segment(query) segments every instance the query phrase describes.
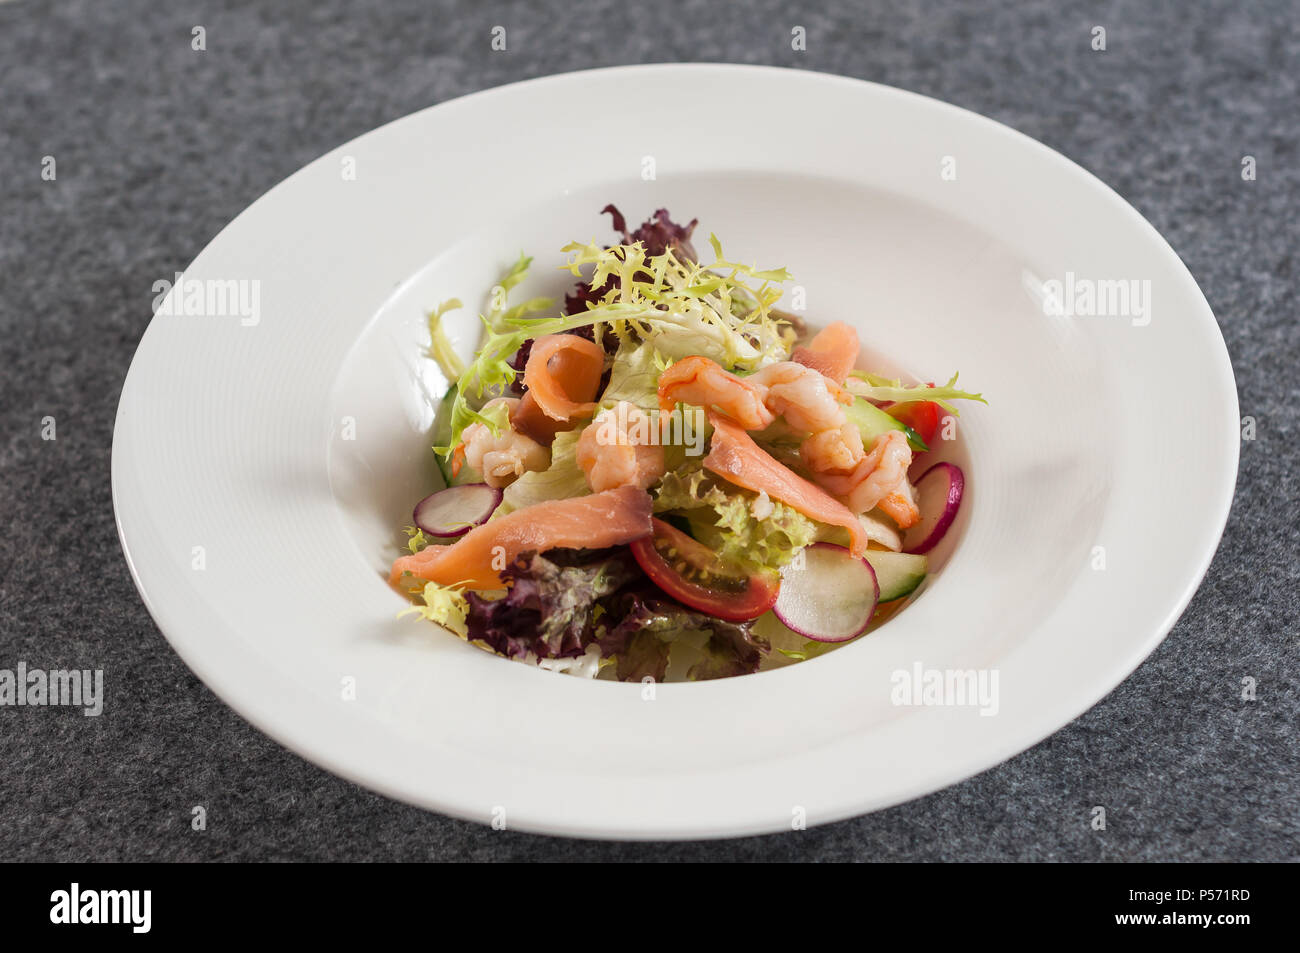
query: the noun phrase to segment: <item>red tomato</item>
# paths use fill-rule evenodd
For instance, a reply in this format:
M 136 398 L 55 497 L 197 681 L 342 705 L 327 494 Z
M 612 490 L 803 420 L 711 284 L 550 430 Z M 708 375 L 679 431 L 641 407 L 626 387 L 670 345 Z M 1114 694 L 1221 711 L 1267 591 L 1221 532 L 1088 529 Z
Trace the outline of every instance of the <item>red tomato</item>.
M 938 431 L 944 415 L 944 409 L 936 403 L 929 401 L 908 401 L 894 404 L 886 408 L 886 412 L 915 431 L 922 441 L 929 445 Z M 926 386 L 933 387 L 933 382 Z
M 685 605 L 722 619 L 740 621 L 756 618 L 772 608 L 778 596 L 780 580 L 775 572 L 743 574 L 721 560 L 708 548 L 665 522 L 654 518 L 654 534 L 631 543 L 631 551 L 644 572 L 662 590 Z

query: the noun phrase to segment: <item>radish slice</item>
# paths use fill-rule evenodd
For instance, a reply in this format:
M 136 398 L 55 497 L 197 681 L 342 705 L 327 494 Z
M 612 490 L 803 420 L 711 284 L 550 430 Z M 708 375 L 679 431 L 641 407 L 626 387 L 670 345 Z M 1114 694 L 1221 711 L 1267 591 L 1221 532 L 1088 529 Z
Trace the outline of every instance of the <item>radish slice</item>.
M 781 588 L 773 612 L 788 628 L 811 640 L 831 643 L 848 641 L 862 634 L 869 627 L 879 596 L 879 589 L 874 569 L 866 559 L 853 556 L 848 549 L 829 543 L 815 543 L 804 550 L 802 564 L 797 559 L 783 569 Z
M 950 463 L 938 463 L 926 471 L 915 483 L 920 515 L 920 520 L 903 535 L 903 553 L 922 554 L 932 549 L 943 537 L 956 517 L 964 491 L 964 477 L 960 468 Z
M 429 495 L 417 504 L 413 512 L 413 523 L 426 534 L 440 538 L 454 538 L 464 535 L 470 529 L 487 521 L 502 500 L 503 494 L 500 489 L 480 483 L 455 486 Z

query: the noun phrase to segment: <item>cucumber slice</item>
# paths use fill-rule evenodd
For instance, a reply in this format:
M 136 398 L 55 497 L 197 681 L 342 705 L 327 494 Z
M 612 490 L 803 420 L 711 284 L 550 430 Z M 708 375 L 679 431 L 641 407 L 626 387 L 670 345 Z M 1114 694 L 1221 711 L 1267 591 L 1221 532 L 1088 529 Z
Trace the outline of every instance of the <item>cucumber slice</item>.
M 481 472 L 467 464 L 462 465 L 460 471 L 453 476 L 450 472 L 450 464 L 438 456 L 438 465 L 449 488 L 466 485 L 481 484 L 485 482 Z
M 452 432 L 451 423 L 452 411 L 457 392 L 457 387 L 453 384 L 439 403 L 432 432 L 434 439 L 432 445 L 436 447 L 447 446 L 450 441 Z M 443 458 L 441 454 L 435 453 L 435 460 L 447 487 L 484 483 L 481 472 L 464 464 L 457 475 L 452 475 L 449 460 Z
M 926 577 L 928 570 L 928 561 L 926 556 L 875 550 L 869 550 L 864 554 L 875 572 L 880 592 L 879 601 L 883 603 L 904 597 L 914 591 Z
M 434 440 L 434 446 L 444 446 L 450 441 L 452 412 L 458 388 L 453 383 L 439 403 L 435 416 L 435 420 L 432 433 Z
M 868 449 L 878 436 L 890 430 L 903 431 L 911 448 L 916 451 L 926 451 L 930 448 L 913 429 L 861 397 L 856 397 L 851 405 L 844 408 L 847 420 L 857 426 L 861 433 L 864 444 Z

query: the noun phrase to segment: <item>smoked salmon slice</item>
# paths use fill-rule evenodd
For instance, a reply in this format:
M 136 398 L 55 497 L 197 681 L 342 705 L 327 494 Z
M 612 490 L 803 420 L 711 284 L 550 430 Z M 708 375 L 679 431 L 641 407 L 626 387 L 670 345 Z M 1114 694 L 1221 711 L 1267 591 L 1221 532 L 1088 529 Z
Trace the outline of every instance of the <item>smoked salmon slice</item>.
M 474 589 L 499 589 L 504 587 L 498 570 L 513 562 L 523 551 L 544 551 L 557 548 L 584 548 L 595 549 L 628 543 L 652 533 L 652 502 L 648 493 L 632 485 L 623 487 L 577 498 L 547 501 L 525 507 L 476 527 L 451 546 L 430 546 L 417 553 L 397 559 L 392 566 L 389 582 L 396 584 L 404 572 L 441 585 L 462 585 Z
M 543 446 L 550 446 L 553 442 L 556 434 L 563 430 L 572 429 L 572 423 L 555 420 L 547 416 L 537 403 L 531 391 L 526 391 L 511 413 L 510 422 L 512 429 Z
M 860 556 L 867 548 L 868 538 L 858 518 L 843 504 L 819 487 L 798 475 L 765 452 L 744 430 L 720 414 L 710 411 L 708 417 L 714 429 L 710 451 L 703 462 L 705 468 L 744 488 L 757 492 L 765 491 L 770 498 L 784 502 L 811 519 L 827 524 L 842 526 L 849 531 L 851 552 Z
M 531 403 L 551 420 L 563 422 L 592 415 L 596 407 L 595 398 L 604 369 L 605 353 L 602 347 L 593 341 L 570 334 L 554 334 L 537 338 L 534 342 L 524 372 L 524 383 L 532 397 Z
M 855 364 L 859 354 L 859 340 L 855 330 L 843 322 L 834 322 L 816 334 L 807 346 L 799 346 L 794 349 L 791 359 L 795 362 L 814 369 L 842 386 Z

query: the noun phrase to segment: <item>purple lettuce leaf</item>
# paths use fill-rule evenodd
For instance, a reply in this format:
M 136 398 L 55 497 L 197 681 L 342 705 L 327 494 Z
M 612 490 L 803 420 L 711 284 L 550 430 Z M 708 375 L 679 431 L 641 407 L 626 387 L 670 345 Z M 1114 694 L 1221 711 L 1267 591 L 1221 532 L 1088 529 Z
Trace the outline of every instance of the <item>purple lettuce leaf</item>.
M 642 242 L 647 258 L 664 254 L 671 247 L 679 257 L 697 261 L 698 257 L 690 239 L 699 219 L 692 219 L 685 227 L 674 223 L 666 209 L 659 209 L 637 229 L 629 234 L 626 227 L 626 220 L 616 206 L 609 204 L 601 212 L 611 214 L 613 228 L 623 236 L 624 244 Z
M 501 573 L 509 587 L 503 597 L 490 599 L 468 592 L 467 636 L 508 657 L 569 658 L 582 655 L 595 642 L 604 658 L 616 658 L 618 679 L 637 682 L 648 675 L 658 681 L 665 680 L 672 641 L 685 632 L 707 632 L 704 655 L 687 673 L 689 678 L 701 680 L 756 672 L 769 647 L 753 633 L 753 622 L 728 622 L 688 608 L 664 593 L 645 576 L 626 546 L 602 550 L 555 550 L 523 553 Z
M 704 657 L 687 672 L 690 679 L 703 680 L 757 672 L 768 648 L 768 644 L 753 632 L 753 622 L 730 622 L 687 608 L 647 581 L 639 585 L 630 586 L 601 601 L 605 631 L 596 638 L 603 657 L 617 656 L 619 680 L 635 681 L 651 675 L 656 681 L 664 681 L 673 637 L 685 631 L 703 631 L 709 634 Z
M 510 587 L 503 597 L 488 600 L 472 592 L 466 594 L 469 606 L 466 622 L 470 641 L 481 640 L 500 654 L 516 659 L 532 651 L 540 658 L 564 658 L 582 655 L 596 633 L 592 614 L 598 600 L 611 594 L 640 576 L 640 569 L 625 548 L 613 550 L 550 550 L 544 555 L 531 551 L 522 554 L 500 574 Z

